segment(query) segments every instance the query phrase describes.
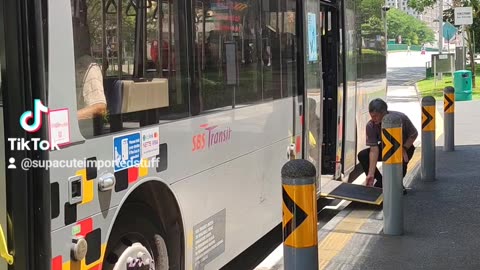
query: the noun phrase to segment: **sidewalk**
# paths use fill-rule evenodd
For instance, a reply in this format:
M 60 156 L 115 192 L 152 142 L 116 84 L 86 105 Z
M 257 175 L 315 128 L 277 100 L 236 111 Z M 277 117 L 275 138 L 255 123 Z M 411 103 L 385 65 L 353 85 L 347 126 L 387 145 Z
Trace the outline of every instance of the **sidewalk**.
M 411 177 L 409 193 L 404 197 L 404 236 L 388 236 L 383 234 L 383 216 L 382 207 L 352 203 L 318 231 L 319 269 L 436 269 L 480 269 L 480 260 L 477 252 L 480 246 L 480 167 L 476 164 L 480 159 L 480 123 L 480 101 L 459 102 L 455 103 L 455 152 L 443 152 L 443 101 L 437 101 L 436 181 L 426 183 L 420 179 L 419 170 L 421 149 L 417 148 L 415 155 L 417 159 L 415 168 L 410 167 L 406 178 Z M 256 269 L 283 269 L 283 258 L 277 258 L 277 263 L 270 268 L 260 267 Z
M 475 164 L 480 158 L 480 125 L 476 124 L 480 118 L 480 102 L 456 102 L 455 139 L 456 148 L 454 152 L 444 152 L 442 147 L 443 143 L 443 135 L 437 136 L 436 165 L 436 182 L 423 182 L 417 170 L 414 176 L 409 194 L 404 197 L 404 236 L 388 236 L 383 234 L 383 214 L 381 208 L 357 204 L 351 204 L 319 231 L 319 247 L 320 269 L 480 269 L 480 262 L 477 251 L 480 247 L 478 239 L 480 235 L 480 167 Z M 443 102 L 438 102 L 437 107 L 443 116 Z M 439 124 L 443 119 L 437 119 L 437 129 Z

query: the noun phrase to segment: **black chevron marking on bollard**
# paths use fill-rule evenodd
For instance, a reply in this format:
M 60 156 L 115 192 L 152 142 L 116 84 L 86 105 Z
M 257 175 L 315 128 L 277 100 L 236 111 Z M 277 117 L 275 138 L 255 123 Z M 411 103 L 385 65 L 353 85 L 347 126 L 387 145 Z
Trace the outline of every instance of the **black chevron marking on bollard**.
M 422 124 L 422 129 L 423 129 L 433 120 L 433 116 L 429 114 L 427 110 L 423 107 L 422 106 L 422 111 L 423 113 L 426 117 L 425 121 Z
M 293 216 L 287 223 L 285 227 L 283 232 L 284 236 L 284 239 L 287 239 L 305 220 L 308 216 L 291 198 L 286 191 L 285 188 L 282 188 L 283 195 L 283 199 L 286 206 Z
M 447 96 L 449 95 L 444 95 L 444 96 L 448 103 L 444 110 L 445 112 L 449 110 L 449 108 L 453 105 L 453 101 Z
M 400 147 L 400 143 L 385 129 L 382 130 L 383 134 L 388 141 L 392 144 L 392 146 L 385 154 L 383 158 L 383 161 L 386 161 L 390 159 L 393 155 Z

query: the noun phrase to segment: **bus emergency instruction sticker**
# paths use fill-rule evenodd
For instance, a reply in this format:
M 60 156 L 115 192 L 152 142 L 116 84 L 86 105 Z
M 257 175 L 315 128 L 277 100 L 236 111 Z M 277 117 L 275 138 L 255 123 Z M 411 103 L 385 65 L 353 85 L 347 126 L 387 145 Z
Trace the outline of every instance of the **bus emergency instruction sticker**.
M 120 171 L 131 167 L 139 165 L 141 161 L 141 143 L 140 132 L 130 134 L 116 137 L 113 138 L 114 153 L 113 153 L 115 164 L 114 168 L 114 172 Z

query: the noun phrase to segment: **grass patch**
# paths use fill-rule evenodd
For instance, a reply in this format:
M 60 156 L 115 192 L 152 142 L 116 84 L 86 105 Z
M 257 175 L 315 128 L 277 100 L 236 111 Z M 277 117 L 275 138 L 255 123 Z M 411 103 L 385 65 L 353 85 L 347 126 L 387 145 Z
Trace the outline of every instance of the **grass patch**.
M 435 85 L 433 77 L 422 80 L 417 83 L 417 87 L 419 92 L 422 97 L 427 96 L 433 96 L 437 100 L 443 100 L 443 89 L 448 86 L 454 86 L 453 79 L 452 75 L 448 74 L 443 74 L 442 80 L 437 80 Z M 473 100 L 480 100 L 480 83 L 476 80 L 476 87 L 472 91 L 472 96 Z M 476 65 L 476 77 L 480 77 L 480 65 Z

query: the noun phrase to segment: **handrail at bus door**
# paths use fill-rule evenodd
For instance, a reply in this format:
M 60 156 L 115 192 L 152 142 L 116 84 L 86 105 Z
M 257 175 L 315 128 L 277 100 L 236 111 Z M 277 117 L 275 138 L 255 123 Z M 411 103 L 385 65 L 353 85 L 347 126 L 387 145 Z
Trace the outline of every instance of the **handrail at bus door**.
M 13 265 L 14 261 L 14 259 L 12 255 L 8 253 L 8 249 L 3 230 L 2 226 L 0 224 L 0 255 L 3 259 L 7 260 L 6 261 L 9 265 Z

